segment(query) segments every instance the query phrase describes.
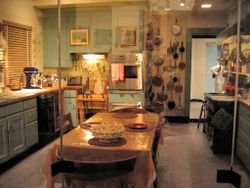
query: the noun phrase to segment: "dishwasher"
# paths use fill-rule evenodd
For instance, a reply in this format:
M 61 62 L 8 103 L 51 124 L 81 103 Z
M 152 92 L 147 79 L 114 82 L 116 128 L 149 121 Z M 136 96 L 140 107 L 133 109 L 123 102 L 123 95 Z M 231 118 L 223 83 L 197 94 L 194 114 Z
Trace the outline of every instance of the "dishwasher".
M 47 94 L 41 95 L 37 97 L 37 102 L 38 108 L 37 106 L 38 114 L 38 127 L 39 139 L 39 143 L 45 144 L 57 137 L 59 134 L 59 127 L 57 124 L 57 119 L 59 116 L 58 97 L 58 92 L 54 92 Z

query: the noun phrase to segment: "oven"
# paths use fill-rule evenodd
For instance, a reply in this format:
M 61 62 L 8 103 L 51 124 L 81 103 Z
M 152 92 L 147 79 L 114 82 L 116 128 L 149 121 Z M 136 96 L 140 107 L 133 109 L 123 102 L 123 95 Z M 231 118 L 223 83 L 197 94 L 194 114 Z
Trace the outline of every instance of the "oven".
M 109 86 L 109 90 L 129 90 L 127 91 L 135 90 L 139 91 L 143 89 L 143 85 L 142 66 L 143 66 L 142 61 L 142 54 L 138 53 L 117 54 L 114 53 L 109 55 L 110 74 L 111 76 Z
M 108 111 L 112 111 L 124 108 L 145 108 L 145 96 L 143 92 L 139 91 L 120 91 L 116 90 L 116 91 L 109 92 L 108 97 L 109 101 L 108 102 Z

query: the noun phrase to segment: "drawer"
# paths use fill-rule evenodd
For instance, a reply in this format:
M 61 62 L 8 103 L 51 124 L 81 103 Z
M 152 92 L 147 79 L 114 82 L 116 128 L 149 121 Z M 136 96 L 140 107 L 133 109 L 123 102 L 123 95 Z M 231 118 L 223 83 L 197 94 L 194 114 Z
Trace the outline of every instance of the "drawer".
M 13 114 L 19 112 L 23 111 L 24 107 L 24 105 L 23 101 L 21 102 L 19 102 L 11 104 L 6 106 L 6 111 L 7 115 Z
M 25 113 L 25 124 L 29 123 L 30 122 L 38 120 L 37 119 L 37 108 L 33 108 L 33 109 L 25 111 L 24 115 Z
M 72 97 L 76 98 L 77 96 L 77 91 L 75 90 L 65 90 L 64 93 L 64 97 Z
M 28 109 L 32 108 L 37 107 L 37 99 L 35 98 L 34 98 L 24 101 L 24 109 Z
M 1 106 L 0 109 L 0 118 L 7 116 L 6 115 L 6 106 Z

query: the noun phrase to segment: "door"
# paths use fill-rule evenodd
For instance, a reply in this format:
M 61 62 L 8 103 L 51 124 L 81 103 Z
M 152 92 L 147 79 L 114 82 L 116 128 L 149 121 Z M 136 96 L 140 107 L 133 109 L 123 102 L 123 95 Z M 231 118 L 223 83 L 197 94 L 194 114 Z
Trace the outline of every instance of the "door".
M 7 122 L 6 118 L 0 120 L 0 164 L 4 162 L 9 159 L 9 148 L 8 135 L 8 131 Z
M 75 128 L 77 125 L 77 114 L 76 103 L 77 91 L 75 90 L 65 90 L 64 93 L 64 114 L 68 113 L 72 113 L 71 114 L 73 125 Z
M 16 155 L 21 152 L 24 151 L 25 147 L 24 121 L 24 113 L 19 113 L 8 117 L 7 119 L 8 123 L 9 137 L 9 141 L 10 155 L 11 157 Z

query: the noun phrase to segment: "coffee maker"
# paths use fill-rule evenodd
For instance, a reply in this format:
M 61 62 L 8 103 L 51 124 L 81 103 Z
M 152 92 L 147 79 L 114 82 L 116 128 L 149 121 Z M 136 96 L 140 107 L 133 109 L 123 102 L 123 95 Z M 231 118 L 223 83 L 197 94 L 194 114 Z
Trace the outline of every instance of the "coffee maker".
M 34 74 L 38 74 L 38 69 L 35 67 L 25 67 L 24 70 L 23 70 L 26 77 L 26 83 L 25 88 L 28 89 L 37 89 L 40 87 L 32 86 L 31 83 L 32 75 Z

